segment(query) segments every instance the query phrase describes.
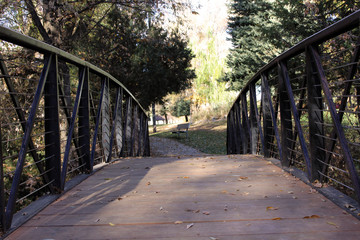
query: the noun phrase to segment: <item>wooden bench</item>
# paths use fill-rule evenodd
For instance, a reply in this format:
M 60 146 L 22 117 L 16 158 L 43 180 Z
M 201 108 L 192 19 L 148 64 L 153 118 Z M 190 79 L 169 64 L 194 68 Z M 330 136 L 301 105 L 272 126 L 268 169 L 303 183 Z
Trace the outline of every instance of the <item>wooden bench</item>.
M 183 124 L 178 124 L 177 126 L 177 130 L 172 132 L 174 134 L 178 134 L 178 137 L 180 137 L 180 133 L 186 133 L 186 138 L 188 138 L 188 130 L 190 126 L 190 123 L 187 123 Z

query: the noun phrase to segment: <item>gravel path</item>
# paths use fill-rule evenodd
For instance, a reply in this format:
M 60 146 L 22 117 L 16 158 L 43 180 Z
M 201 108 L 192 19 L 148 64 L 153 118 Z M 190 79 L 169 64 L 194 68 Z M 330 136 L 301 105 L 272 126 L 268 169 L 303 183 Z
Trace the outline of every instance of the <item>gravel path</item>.
M 203 156 L 207 154 L 201 152 L 198 150 L 180 143 L 174 140 L 169 139 L 165 138 L 154 137 L 150 137 L 150 144 L 151 156 L 197 156 L 199 155 Z

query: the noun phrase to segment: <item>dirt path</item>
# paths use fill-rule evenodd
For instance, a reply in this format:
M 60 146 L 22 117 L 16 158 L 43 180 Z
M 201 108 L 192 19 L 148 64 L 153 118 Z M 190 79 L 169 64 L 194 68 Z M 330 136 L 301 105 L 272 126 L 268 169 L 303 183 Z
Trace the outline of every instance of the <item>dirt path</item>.
M 196 156 L 200 155 L 203 156 L 208 154 L 203 153 L 198 150 L 180 143 L 174 140 L 169 139 L 165 138 L 154 137 L 150 137 L 150 144 L 151 156 Z

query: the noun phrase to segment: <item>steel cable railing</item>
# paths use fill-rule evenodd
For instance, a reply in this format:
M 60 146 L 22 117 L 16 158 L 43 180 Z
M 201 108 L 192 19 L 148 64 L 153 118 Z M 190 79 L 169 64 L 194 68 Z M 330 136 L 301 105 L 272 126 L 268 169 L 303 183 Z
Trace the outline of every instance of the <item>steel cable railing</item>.
M 0 138 L 0 161 L 0 176 L 1 180 L 0 189 L 0 222 L 3 232 L 11 227 L 12 219 L 15 212 L 42 196 L 62 192 L 68 180 L 80 174 L 92 172 L 94 165 L 105 162 L 109 162 L 113 159 L 129 156 L 149 156 L 150 152 L 149 146 L 148 119 L 145 111 L 129 91 L 116 79 L 106 72 L 89 63 L 61 50 L 0 26 Z
M 227 154 L 262 154 L 266 157 L 270 157 L 280 159 L 283 166 L 293 166 L 304 171 L 312 182 L 316 180 L 331 185 L 351 197 L 360 201 L 360 133 L 359 129 L 360 121 L 360 77 L 359 66 L 360 44 L 360 10 L 346 18 L 306 39 L 277 57 L 257 72 L 242 90 L 233 105 L 228 115 Z

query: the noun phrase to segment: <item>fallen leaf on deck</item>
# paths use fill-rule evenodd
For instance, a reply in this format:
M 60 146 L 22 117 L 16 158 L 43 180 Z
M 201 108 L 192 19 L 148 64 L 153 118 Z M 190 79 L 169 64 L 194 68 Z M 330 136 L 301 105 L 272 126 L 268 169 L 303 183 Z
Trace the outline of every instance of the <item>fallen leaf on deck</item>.
M 327 222 L 327 224 L 335 226 L 337 229 L 338 227 L 335 223 L 331 222 Z
M 239 181 L 245 180 L 249 178 L 247 177 L 239 177 L 238 180 Z
M 218 240 L 218 238 L 213 237 L 209 237 L 210 240 Z
M 97 219 L 93 222 L 99 222 L 100 220 L 101 219 Z
M 111 178 L 106 178 L 103 180 L 111 180 Z
M 110 226 L 114 226 L 116 225 L 110 222 L 109 224 Z
M 321 218 L 317 215 L 313 215 L 309 216 L 305 216 L 304 219 L 308 219 Z
M 147 185 L 151 185 L 151 182 L 147 182 Z
M 160 207 L 160 211 L 164 210 L 163 209 L 163 207 Z
M 175 221 L 174 224 L 182 224 L 184 222 L 182 221 Z
M 201 212 L 205 215 L 210 215 L 210 212 L 205 211 Z
M 276 207 L 270 207 L 272 206 L 266 208 L 267 212 L 269 210 L 278 210 L 280 208 Z
M 288 191 L 289 194 L 294 194 L 294 192 L 292 191 Z
M 279 217 L 275 218 L 270 219 L 272 220 L 281 220 L 281 218 Z
M 190 178 L 187 176 L 182 177 L 185 179 Z
M 187 225 L 187 229 L 188 229 L 194 226 L 194 223 L 189 224 Z

